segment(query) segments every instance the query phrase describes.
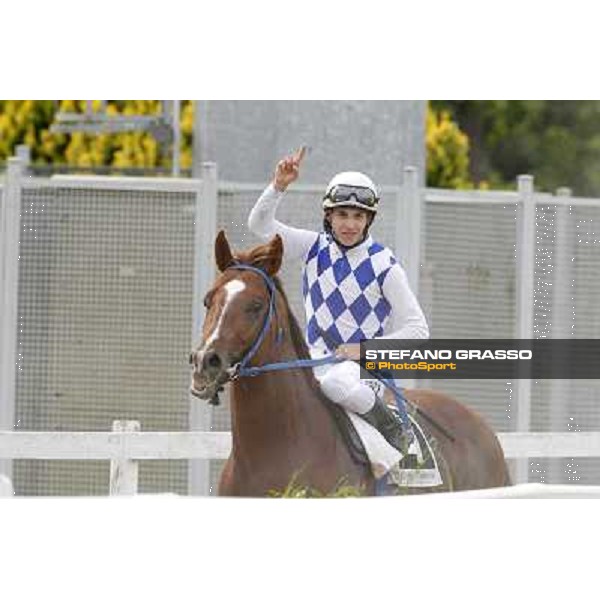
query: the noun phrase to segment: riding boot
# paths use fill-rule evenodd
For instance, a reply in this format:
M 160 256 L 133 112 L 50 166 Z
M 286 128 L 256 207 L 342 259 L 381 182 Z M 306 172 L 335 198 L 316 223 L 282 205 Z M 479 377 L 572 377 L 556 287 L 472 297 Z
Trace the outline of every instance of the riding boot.
M 403 425 L 387 405 L 381 397 L 377 396 L 374 405 L 368 412 L 360 415 L 365 421 L 377 429 L 390 444 L 401 452 L 406 455 L 414 437 L 412 430 L 403 426 Z

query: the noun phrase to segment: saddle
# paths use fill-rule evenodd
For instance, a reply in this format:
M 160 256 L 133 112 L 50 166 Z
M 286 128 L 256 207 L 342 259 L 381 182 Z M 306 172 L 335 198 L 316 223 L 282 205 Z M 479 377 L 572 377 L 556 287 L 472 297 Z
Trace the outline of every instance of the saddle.
M 362 466 L 370 467 L 370 462 L 363 443 L 345 409 L 322 394 L 321 396 L 326 407 L 329 411 L 350 453 L 352 460 L 356 463 Z

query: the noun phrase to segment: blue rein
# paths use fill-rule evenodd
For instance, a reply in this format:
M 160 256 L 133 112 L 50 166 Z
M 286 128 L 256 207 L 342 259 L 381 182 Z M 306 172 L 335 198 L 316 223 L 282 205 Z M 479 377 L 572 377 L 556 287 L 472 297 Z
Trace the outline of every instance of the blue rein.
M 298 368 L 312 368 L 328 364 L 343 362 L 347 359 L 333 355 L 317 359 L 299 359 L 283 362 L 271 363 L 260 366 L 249 366 L 250 360 L 254 357 L 265 337 L 272 319 L 276 312 L 275 303 L 276 288 L 273 279 L 262 269 L 250 265 L 239 263 L 234 263 L 227 268 L 250 271 L 261 276 L 266 285 L 269 292 L 269 306 L 261 330 L 254 343 L 240 362 L 234 365 L 228 370 L 231 381 L 241 377 L 253 377 L 263 373 Z M 395 384 L 393 379 L 388 379 L 377 373 L 372 373 L 373 377 L 378 379 L 389 389 L 393 392 L 400 417 L 405 425 L 411 427 L 406 410 L 406 399 L 401 391 Z M 282 331 L 281 326 L 277 333 L 277 341 L 281 341 Z

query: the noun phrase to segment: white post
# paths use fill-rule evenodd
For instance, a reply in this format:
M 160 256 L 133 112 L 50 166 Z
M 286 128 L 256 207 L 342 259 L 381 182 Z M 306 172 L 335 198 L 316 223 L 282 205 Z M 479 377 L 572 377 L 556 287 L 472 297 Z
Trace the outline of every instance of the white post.
M 536 227 L 536 208 L 534 194 L 533 177 L 529 175 L 520 175 L 518 179 L 519 204 L 517 212 L 516 265 L 517 319 L 515 337 L 519 339 L 533 339 L 534 283 Z M 517 396 L 517 431 L 526 432 L 530 430 L 531 401 L 531 379 L 518 379 L 516 383 Z M 517 460 L 515 478 L 517 483 L 527 483 L 529 474 L 529 459 L 525 457 Z
M 21 144 L 16 146 L 15 151 L 15 156 L 22 160 L 23 168 L 26 169 L 30 167 L 31 161 L 31 150 L 29 146 L 25 144 Z
M 2 285 L 0 289 L 0 430 L 12 430 L 14 426 L 16 394 L 16 374 L 18 359 L 17 336 L 18 322 L 18 291 L 21 223 L 21 192 L 23 169 L 23 162 L 17 158 L 9 158 L 3 200 L 1 205 L 0 222 L 0 273 Z M 0 473 L 4 473 L 8 478 L 12 478 L 12 460 L 0 460 Z
M 202 164 L 201 185 L 197 195 L 195 215 L 195 245 L 192 346 L 196 345 L 200 339 L 204 313 L 203 308 L 203 298 L 212 285 L 215 276 L 214 243 L 216 232 L 218 192 L 217 164 L 207 162 Z M 189 460 L 189 495 L 210 495 L 210 473 L 208 460 Z M 209 431 L 211 427 L 211 414 L 210 407 L 206 401 L 200 400 L 190 395 L 190 431 Z
M 397 220 L 395 246 L 396 253 L 406 272 L 410 286 L 414 294 L 418 297 L 421 260 L 421 228 L 422 196 L 419 189 L 418 174 L 417 169 L 409 166 L 404 169 L 404 180 L 397 197 Z
M 0 497 L 10 497 L 14 496 L 14 492 L 11 480 L 7 476 L 0 474 Z
M 131 460 L 125 453 L 128 444 L 120 444 L 123 451 L 123 455 L 120 459 L 111 460 L 110 467 L 110 495 L 133 495 L 137 494 L 138 488 L 138 470 L 139 466 L 137 460 Z M 113 421 L 112 428 L 112 432 L 139 432 L 141 428 L 140 421 Z
M 173 100 L 172 122 L 173 132 L 172 166 L 172 174 L 175 178 L 180 176 L 180 153 L 181 139 L 180 116 L 180 100 Z
M 421 214 L 422 196 L 419 189 L 418 174 L 416 167 L 406 166 L 404 170 L 404 178 L 398 194 L 397 203 L 397 216 L 395 247 L 397 257 L 406 272 L 410 287 L 417 298 L 419 298 L 421 258 Z M 403 379 L 402 385 L 408 388 L 413 388 L 417 385 L 417 381 L 413 379 Z M 419 380 L 419 384 L 424 383 Z
M 565 339 L 573 336 L 572 326 L 573 320 L 572 302 L 567 301 L 571 298 L 574 249 L 574 230 L 569 227 L 569 221 L 570 207 L 563 205 L 557 205 L 555 215 L 554 269 L 552 283 L 552 311 L 551 338 L 556 339 Z M 567 423 L 567 400 L 570 388 L 570 380 L 556 379 L 550 381 L 550 423 L 551 431 L 566 431 Z M 549 471 L 549 480 L 545 483 L 562 483 L 561 479 L 565 475 L 562 467 L 563 461 L 555 458 L 551 463 Z M 566 198 L 571 196 L 571 189 L 562 187 L 557 190 L 556 195 L 560 198 Z

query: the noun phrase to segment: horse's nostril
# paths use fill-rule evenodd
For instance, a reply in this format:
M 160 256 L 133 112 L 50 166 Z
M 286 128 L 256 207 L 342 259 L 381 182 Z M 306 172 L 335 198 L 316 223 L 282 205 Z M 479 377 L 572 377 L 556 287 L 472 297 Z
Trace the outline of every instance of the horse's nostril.
M 189 356 L 189 363 L 192 367 L 195 363 L 195 353 L 193 352 L 191 352 Z
M 203 362 L 205 368 L 215 369 L 220 368 L 222 363 L 221 359 L 218 354 L 214 351 L 207 353 L 204 357 Z

